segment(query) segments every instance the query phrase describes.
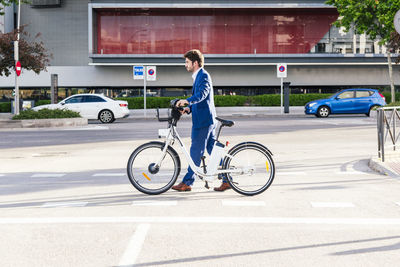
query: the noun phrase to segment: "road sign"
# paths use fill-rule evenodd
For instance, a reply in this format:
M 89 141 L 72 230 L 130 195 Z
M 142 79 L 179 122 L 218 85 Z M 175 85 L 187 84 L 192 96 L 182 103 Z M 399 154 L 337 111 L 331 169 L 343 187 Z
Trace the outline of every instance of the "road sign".
M 394 20 L 394 25 L 396 30 L 400 35 L 400 9 L 395 15 Z
M 144 78 L 144 67 L 142 66 L 133 66 L 133 76 L 134 80 L 143 80 Z
M 285 63 L 279 63 L 281 64 L 277 64 L 277 77 L 280 78 L 286 78 L 287 76 L 287 64 Z
M 145 67 L 147 68 L 147 80 L 150 81 L 156 81 L 156 66 L 149 66 Z
M 16 70 L 16 75 L 19 76 L 20 76 L 22 68 L 21 65 L 20 61 L 17 61 L 15 68 Z

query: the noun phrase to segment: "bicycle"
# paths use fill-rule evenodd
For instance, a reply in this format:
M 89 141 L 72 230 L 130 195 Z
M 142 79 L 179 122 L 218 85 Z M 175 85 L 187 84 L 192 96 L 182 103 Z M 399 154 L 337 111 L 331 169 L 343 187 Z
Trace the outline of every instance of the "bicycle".
M 250 196 L 262 193 L 272 184 L 275 174 L 275 167 L 270 150 L 263 145 L 255 142 L 244 142 L 236 145 L 227 152 L 228 141 L 225 145 L 218 140 L 223 127 L 230 127 L 234 125 L 233 121 L 226 120 L 216 117 L 218 123 L 216 139 L 207 167 L 205 163 L 205 157 L 200 158 L 203 166 L 196 166 L 190 156 L 177 131 L 177 123 L 181 116 L 180 109 L 174 105 L 180 99 L 175 99 L 170 102 L 171 111 L 168 110 L 169 118 L 160 118 L 159 110 L 157 108 L 157 117 L 158 121 L 163 122 L 168 121 L 168 129 L 159 129 L 159 138 L 164 137 L 165 142 L 154 141 L 146 143 L 140 146 L 133 151 L 128 160 L 127 169 L 129 180 L 136 189 L 145 194 L 154 195 L 163 193 L 170 189 L 175 183 L 180 173 L 181 167 L 180 158 L 178 154 L 172 146 L 177 141 L 183 153 L 196 176 L 205 182 L 205 187 L 209 188 L 208 183 L 217 179 L 226 179 L 234 191 L 244 195 Z

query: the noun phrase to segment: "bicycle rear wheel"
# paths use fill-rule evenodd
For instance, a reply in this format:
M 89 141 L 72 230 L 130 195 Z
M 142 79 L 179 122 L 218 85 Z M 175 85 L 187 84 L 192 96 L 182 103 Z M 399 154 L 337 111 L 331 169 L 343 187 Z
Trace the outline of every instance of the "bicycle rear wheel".
M 128 160 L 127 169 L 128 176 L 130 181 L 135 188 L 141 192 L 152 195 L 160 194 L 167 191 L 172 187 L 180 173 L 180 160 L 178 155 L 172 147 L 168 146 L 165 156 L 161 162 L 159 168 L 155 168 L 155 165 L 160 158 L 165 144 L 160 142 L 151 142 L 142 145 L 133 152 Z
M 237 145 L 231 149 L 228 153 L 231 157 L 225 157 L 223 164 L 223 169 L 239 169 L 243 171 L 239 173 L 226 174 L 229 183 L 233 190 L 241 194 L 250 196 L 262 193 L 272 184 L 275 173 L 275 166 L 271 154 L 267 148 L 260 144 L 252 142 L 246 142 Z

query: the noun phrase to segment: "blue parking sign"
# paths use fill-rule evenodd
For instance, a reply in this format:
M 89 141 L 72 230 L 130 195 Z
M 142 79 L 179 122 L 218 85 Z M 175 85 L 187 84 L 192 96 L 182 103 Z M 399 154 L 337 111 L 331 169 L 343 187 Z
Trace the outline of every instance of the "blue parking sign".
M 133 66 L 133 76 L 134 80 L 143 80 L 144 78 L 144 67 L 142 66 Z

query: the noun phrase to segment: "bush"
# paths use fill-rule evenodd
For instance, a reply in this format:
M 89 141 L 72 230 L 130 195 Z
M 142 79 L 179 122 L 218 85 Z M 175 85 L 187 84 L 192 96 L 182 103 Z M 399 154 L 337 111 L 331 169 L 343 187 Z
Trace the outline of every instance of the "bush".
M 44 105 L 51 104 L 51 100 L 39 100 L 35 102 L 35 106 L 39 106 Z
M 381 92 L 382 95 L 384 95 L 386 102 L 387 103 L 389 104 L 391 101 L 391 93 L 389 92 Z M 400 93 L 395 93 L 395 100 L 398 100 L 396 101 L 400 100 Z
M 183 97 L 146 97 L 146 108 L 150 109 L 159 108 L 166 108 L 170 107 L 170 101 L 174 99 L 179 98 L 183 99 L 187 97 L 181 96 Z M 118 100 L 123 100 L 128 102 L 128 108 L 131 109 L 143 109 L 144 107 L 144 97 L 126 97 L 122 98 L 115 98 Z
M 228 95 L 224 96 L 220 95 L 216 95 L 215 97 L 214 95 L 214 100 L 215 106 L 219 107 L 236 106 L 244 106 L 248 100 L 250 98 L 246 96 L 236 95 Z
M 9 102 L 5 102 L 7 103 L 0 103 L 0 112 L 5 113 L 10 113 L 11 111 L 11 103 Z
M 21 111 L 19 115 L 15 115 L 12 119 L 15 120 L 36 119 L 44 119 L 63 118 L 76 118 L 81 117 L 79 113 L 73 111 L 67 110 L 53 109 L 55 110 L 46 109 L 42 109 L 38 111 L 30 110 Z

